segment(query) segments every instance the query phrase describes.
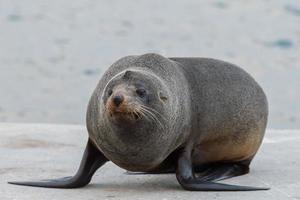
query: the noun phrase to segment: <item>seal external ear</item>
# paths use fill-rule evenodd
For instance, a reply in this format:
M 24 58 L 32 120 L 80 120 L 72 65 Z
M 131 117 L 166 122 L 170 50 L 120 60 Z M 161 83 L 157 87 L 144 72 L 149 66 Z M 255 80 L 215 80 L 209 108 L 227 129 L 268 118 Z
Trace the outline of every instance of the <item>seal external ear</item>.
M 130 78 L 133 73 L 133 71 L 127 70 L 126 70 L 123 76 L 124 79 L 126 79 Z
M 225 184 L 217 183 L 211 181 L 220 180 L 247 173 L 249 168 L 245 168 L 235 167 L 238 165 L 231 164 L 233 165 L 228 164 L 225 166 L 218 166 L 217 168 L 204 172 L 205 175 L 201 177 L 196 177 L 194 173 L 192 164 L 191 159 L 190 152 L 185 151 L 180 154 L 179 155 L 177 163 L 176 177 L 178 181 L 183 188 L 187 190 L 194 191 L 248 191 L 263 190 L 267 190 L 270 188 L 265 188 L 245 186 L 241 186 Z
M 164 102 L 168 100 L 168 97 L 161 91 L 160 90 L 158 94 L 160 99 Z
M 32 186 L 36 187 L 57 188 L 77 188 L 82 187 L 88 184 L 96 170 L 100 167 L 106 162 L 109 160 L 94 146 L 94 145 L 89 138 L 86 148 L 79 168 L 77 172 L 74 176 L 70 177 L 66 177 L 58 179 L 54 179 L 50 180 L 33 182 L 8 182 L 8 183 L 17 185 Z

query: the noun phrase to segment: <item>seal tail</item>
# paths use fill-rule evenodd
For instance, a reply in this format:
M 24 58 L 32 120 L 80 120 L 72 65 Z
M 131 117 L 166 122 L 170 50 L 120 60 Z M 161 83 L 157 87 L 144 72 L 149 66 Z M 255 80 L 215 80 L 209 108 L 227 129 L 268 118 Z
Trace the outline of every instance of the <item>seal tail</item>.
M 7 182 L 10 184 L 28 186 L 38 187 L 53 188 L 77 188 L 82 187 L 86 185 L 90 182 L 92 177 L 96 170 L 100 167 L 106 162 L 108 161 L 106 157 L 95 147 L 93 143 L 89 140 L 86 147 L 80 166 L 77 172 L 74 176 L 70 177 L 66 177 L 57 179 L 53 179 L 47 180 L 27 182 L 28 181 L 22 182 Z

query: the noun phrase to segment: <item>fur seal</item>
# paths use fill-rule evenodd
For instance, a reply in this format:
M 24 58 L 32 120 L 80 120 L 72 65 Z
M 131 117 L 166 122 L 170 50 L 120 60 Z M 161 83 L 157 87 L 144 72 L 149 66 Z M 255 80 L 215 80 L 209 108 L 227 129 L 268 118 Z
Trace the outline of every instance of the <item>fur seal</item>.
M 167 58 L 157 54 L 150 53 L 138 56 L 128 56 L 120 59 L 109 68 L 102 77 L 93 93 L 88 106 L 86 121 L 89 137 L 87 145 L 79 168 L 75 176 L 52 180 L 36 182 L 8 182 L 12 184 L 53 188 L 76 188 L 88 185 L 95 171 L 105 163 L 111 161 L 122 168 L 132 172 L 155 173 L 175 173 L 179 183 L 185 190 L 202 191 L 239 191 L 264 190 L 269 188 L 232 185 L 217 183 L 217 181 L 248 173 L 250 163 L 262 143 L 268 116 L 268 105 L 266 97 L 262 89 L 252 77 L 242 69 L 232 64 L 219 60 L 207 58 Z

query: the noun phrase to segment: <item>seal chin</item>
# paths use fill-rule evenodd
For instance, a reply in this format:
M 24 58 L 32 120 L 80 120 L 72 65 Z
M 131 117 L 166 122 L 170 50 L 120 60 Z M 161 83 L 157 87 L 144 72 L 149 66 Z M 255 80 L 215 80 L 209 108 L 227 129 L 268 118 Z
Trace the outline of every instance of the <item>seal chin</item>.
M 129 123 L 134 123 L 140 120 L 140 116 L 135 113 L 125 112 L 111 112 L 110 114 L 109 112 L 109 117 L 112 121 L 122 123 L 127 122 L 125 123 L 131 122 Z

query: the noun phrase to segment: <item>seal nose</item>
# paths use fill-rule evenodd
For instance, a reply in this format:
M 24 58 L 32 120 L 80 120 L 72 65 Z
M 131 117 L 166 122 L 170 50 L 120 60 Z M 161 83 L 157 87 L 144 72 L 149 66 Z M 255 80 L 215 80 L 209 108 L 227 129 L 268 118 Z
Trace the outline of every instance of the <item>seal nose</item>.
M 122 103 L 124 99 L 122 95 L 117 95 L 113 97 L 113 101 L 114 103 L 117 107 Z

